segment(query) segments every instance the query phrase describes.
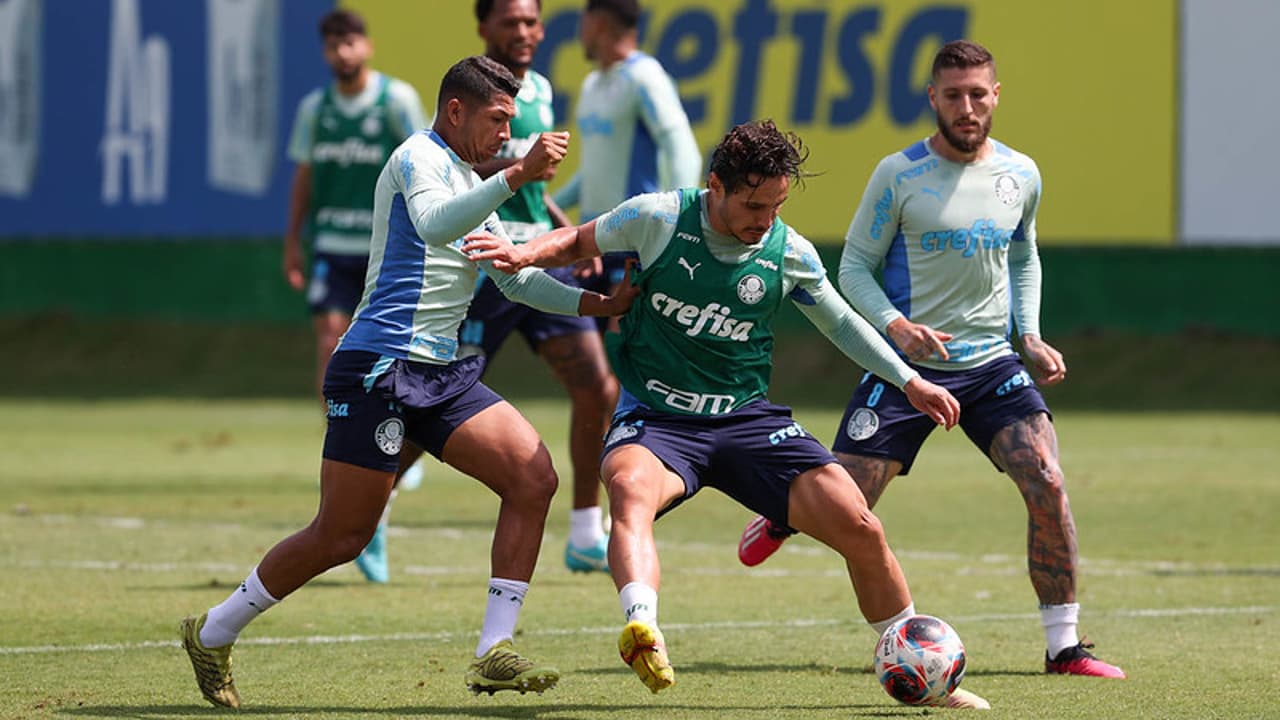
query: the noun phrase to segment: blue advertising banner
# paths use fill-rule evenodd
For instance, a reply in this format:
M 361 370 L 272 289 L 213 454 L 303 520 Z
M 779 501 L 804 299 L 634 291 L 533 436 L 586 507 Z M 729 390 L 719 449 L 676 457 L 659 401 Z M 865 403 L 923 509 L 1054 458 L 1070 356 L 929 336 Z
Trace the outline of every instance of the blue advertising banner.
M 0 0 L 0 237 L 220 237 L 280 234 L 285 224 L 291 168 L 284 152 L 296 105 L 307 91 L 329 80 L 316 28 L 319 18 L 334 5 L 333 0 L 108 0 Z

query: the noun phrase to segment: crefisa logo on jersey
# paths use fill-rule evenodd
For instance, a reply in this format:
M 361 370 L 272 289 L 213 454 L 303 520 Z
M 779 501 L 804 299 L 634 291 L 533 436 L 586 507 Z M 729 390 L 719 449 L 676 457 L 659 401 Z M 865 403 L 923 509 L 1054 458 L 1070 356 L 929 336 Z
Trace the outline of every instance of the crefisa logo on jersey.
M 863 407 L 854 411 L 849 420 L 846 427 L 846 433 L 851 440 L 858 441 L 865 440 L 875 434 L 879 426 L 879 419 L 876 411 Z
M 766 288 L 764 280 L 753 273 L 742 278 L 737 285 L 737 293 L 740 300 L 749 305 L 757 304 L 764 297 Z
M 404 425 L 401 419 L 393 417 L 380 422 L 375 431 L 375 442 L 380 450 L 388 455 L 398 455 L 402 448 L 404 437 Z
M 1010 174 L 1004 174 L 997 177 L 995 181 L 994 189 L 996 197 L 1006 206 L 1012 206 L 1017 203 L 1021 195 L 1020 186 L 1016 179 Z

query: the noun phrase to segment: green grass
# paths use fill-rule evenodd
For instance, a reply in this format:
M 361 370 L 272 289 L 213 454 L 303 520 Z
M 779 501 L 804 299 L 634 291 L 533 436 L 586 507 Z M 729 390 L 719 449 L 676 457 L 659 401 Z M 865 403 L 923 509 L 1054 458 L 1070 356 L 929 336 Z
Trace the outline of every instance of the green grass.
M 839 558 L 805 538 L 793 540 L 763 568 L 748 571 L 737 564 L 733 548 L 747 512 L 710 490 L 657 525 L 664 570 L 661 612 L 679 684 L 652 697 L 618 660 L 614 643 L 622 623 L 615 592 L 606 576 L 571 576 L 559 560 L 566 532 L 568 492 L 558 494 L 517 641 L 529 654 L 556 664 L 565 675 L 561 686 L 542 696 L 470 697 L 461 681 L 483 611 L 488 545 L 497 502 L 476 483 L 434 464 L 424 487 L 397 500 L 390 543 L 392 583 L 370 587 L 352 567 L 337 567 L 249 627 L 236 651 L 236 672 L 248 714 L 257 717 L 376 717 L 588 719 L 914 717 L 939 713 L 894 705 L 868 673 L 874 634 L 861 622 Z M 897 481 L 878 509 L 908 577 L 919 609 L 952 620 L 971 653 L 966 686 L 993 701 L 992 718 L 1275 718 L 1280 676 L 1280 534 L 1274 516 L 1280 505 L 1280 416 L 1254 413 L 1103 413 L 1060 411 L 1057 422 L 1081 541 L 1083 630 L 1099 642 L 1099 652 L 1131 673 L 1125 683 L 1041 675 L 1042 637 L 1024 561 L 1025 517 L 1013 486 L 972 450 L 960 433 L 935 433 L 911 476 Z M 305 400 L 111 399 L 88 401 L 0 400 L 0 561 L 7 579 L 0 595 L 0 717 L 187 717 L 220 715 L 200 699 L 174 632 L 178 618 L 220 601 L 273 543 L 307 522 L 314 513 L 321 419 Z M 544 435 L 560 469 L 566 469 L 563 403 L 536 399 L 518 403 Z M 816 436 L 828 437 L 839 418 L 833 409 L 806 405 L 796 415 Z

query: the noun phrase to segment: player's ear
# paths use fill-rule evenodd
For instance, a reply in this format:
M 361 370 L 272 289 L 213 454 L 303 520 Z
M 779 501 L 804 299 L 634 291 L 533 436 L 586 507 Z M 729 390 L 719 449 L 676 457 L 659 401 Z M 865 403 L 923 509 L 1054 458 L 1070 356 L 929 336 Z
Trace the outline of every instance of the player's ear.
M 936 98 L 936 89 L 932 81 L 927 85 L 927 92 L 930 105 L 932 109 L 936 111 L 938 108 Z
M 718 196 L 724 194 L 724 186 L 722 181 L 714 171 L 712 171 L 708 174 L 707 185 L 708 189 L 710 190 Z
M 462 125 L 465 107 L 463 101 L 457 97 L 451 97 L 447 102 L 445 109 L 445 118 L 456 128 Z
M 993 84 L 993 107 L 998 105 L 1000 92 L 1001 88 L 1001 85 L 998 81 Z

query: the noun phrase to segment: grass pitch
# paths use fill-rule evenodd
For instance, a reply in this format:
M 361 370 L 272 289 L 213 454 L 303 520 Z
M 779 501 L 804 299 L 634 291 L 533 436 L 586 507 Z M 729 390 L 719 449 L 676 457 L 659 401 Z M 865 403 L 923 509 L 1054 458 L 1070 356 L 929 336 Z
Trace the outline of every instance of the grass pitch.
M 380 717 L 581 719 L 915 717 L 949 712 L 897 706 L 869 674 L 874 634 L 861 620 L 839 557 L 805 538 L 795 539 L 760 569 L 740 567 L 733 548 L 748 512 L 710 490 L 657 524 L 664 571 L 660 614 L 677 674 L 677 686 L 653 697 L 618 659 L 615 644 L 622 617 L 609 578 L 568 574 L 560 560 L 567 527 L 568 478 L 563 478 L 516 642 L 523 651 L 560 667 L 562 684 L 544 695 L 470 696 L 461 682 L 484 609 L 488 546 L 497 500 L 477 483 L 435 464 L 421 490 L 401 494 L 392 516 L 390 585 L 370 586 L 348 565 L 325 574 L 251 625 L 236 648 L 236 675 L 247 713 L 256 717 Z M 878 507 L 920 609 L 954 624 L 970 652 L 965 686 L 993 702 L 992 718 L 1262 718 L 1280 715 L 1280 443 L 1280 418 L 1272 414 L 1102 414 L 1058 412 L 1063 457 L 1080 537 L 1082 630 L 1099 643 L 1097 652 L 1131 674 L 1123 682 L 1042 675 L 1042 637 L 1024 558 L 1025 515 L 1015 489 L 969 446 L 961 433 L 935 433 L 910 477 L 898 479 Z M 321 419 L 312 403 L 301 401 L 113 400 L 52 402 L 0 400 L 0 563 L 6 574 L 0 597 L 0 717 L 172 718 L 222 714 L 202 701 L 174 632 L 179 619 L 222 600 L 272 544 L 311 519 L 316 503 Z M 543 433 L 561 471 L 570 467 L 565 454 L 566 406 L 553 400 L 517 402 Z M 835 409 L 799 408 L 796 417 L 818 437 L 828 441 L 839 418 Z

